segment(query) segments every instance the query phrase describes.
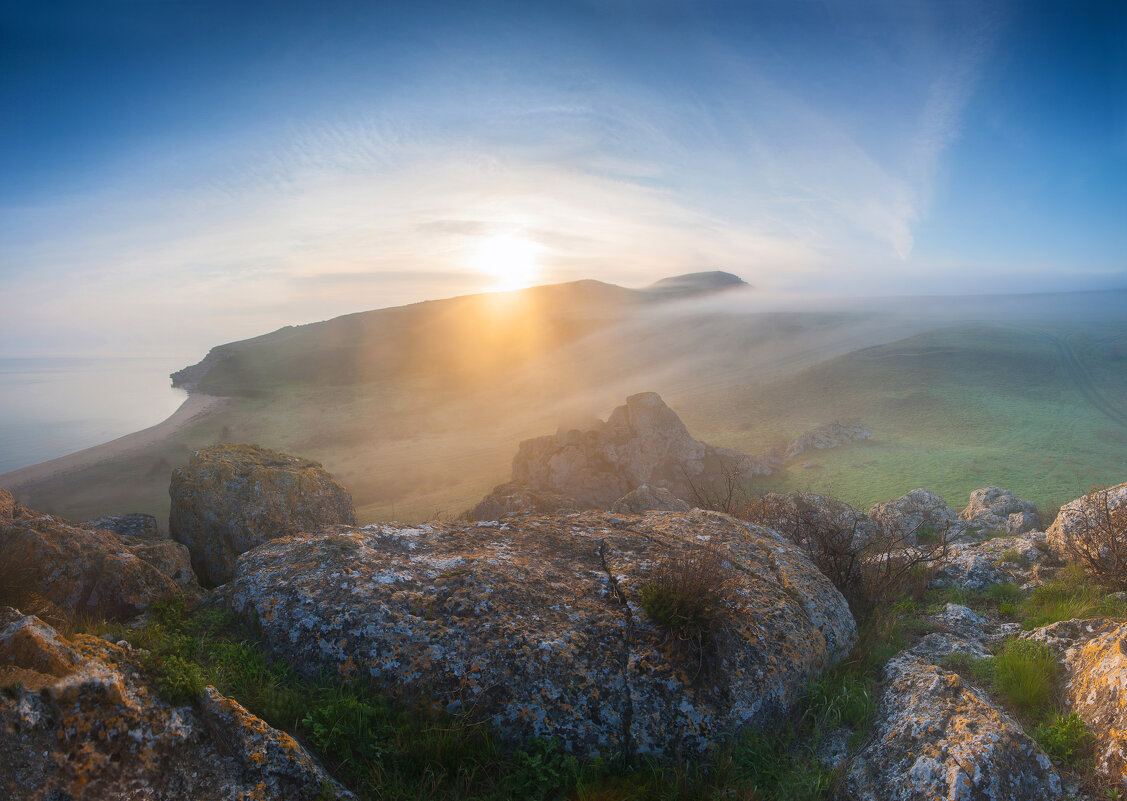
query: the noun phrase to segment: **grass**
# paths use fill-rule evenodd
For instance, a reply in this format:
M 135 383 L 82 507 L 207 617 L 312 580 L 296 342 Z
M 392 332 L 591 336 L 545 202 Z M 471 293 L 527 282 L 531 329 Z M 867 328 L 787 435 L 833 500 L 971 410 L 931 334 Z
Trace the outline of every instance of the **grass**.
M 994 688 L 1009 708 L 1014 709 L 1024 721 L 1033 722 L 1042 720 L 1052 707 L 1060 676 L 1060 668 L 1053 652 L 1046 644 L 1034 641 L 1015 639 L 1007 641 L 992 660 L 993 684 Z
M 1033 590 L 1029 597 L 1016 608 L 1017 616 L 1027 630 L 1066 620 L 1100 617 L 1127 618 L 1127 600 L 1109 595 L 1106 589 L 1085 573 L 1079 565 L 1069 565 L 1063 569 L 1056 578 Z

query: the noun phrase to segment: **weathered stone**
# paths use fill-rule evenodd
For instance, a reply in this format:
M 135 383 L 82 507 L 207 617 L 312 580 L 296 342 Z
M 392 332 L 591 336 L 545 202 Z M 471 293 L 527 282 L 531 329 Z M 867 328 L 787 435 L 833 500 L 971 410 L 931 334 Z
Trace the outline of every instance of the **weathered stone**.
M 5 489 L 0 489 L 0 525 L 12 519 L 15 508 L 15 503 L 12 494 Z
M 125 540 L 110 531 L 78 527 L 60 518 L 16 506 L 10 520 L 0 523 L 0 549 L 11 592 L 36 595 L 50 602 L 63 616 L 86 615 L 113 618 L 131 617 L 154 603 L 178 595 L 181 589 L 176 579 L 161 570 L 172 566 L 175 560 L 165 549 L 158 553 L 149 547 L 149 540 Z M 194 586 L 190 578 L 181 576 L 181 585 Z M 10 597 L 9 602 L 23 602 Z
M 812 493 L 794 493 L 780 494 L 768 492 L 754 506 L 760 523 L 787 533 L 795 527 L 808 531 L 815 530 L 823 533 L 836 532 L 847 540 L 842 545 L 860 544 L 871 539 L 879 530 L 876 524 L 864 513 L 837 499 Z
M 729 473 L 744 478 L 772 473 L 774 464 L 740 452 L 711 446 L 693 439 L 680 418 L 653 392 L 630 396 L 625 405 L 615 409 L 606 422 L 584 431 L 574 430 L 523 441 L 513 462 L 512 479 L 573 498 L 584 508 L 607 508 L 619 498 L 643 485 L 667 489 L 683 500 L 691 500 L 694 488 L 703 489 L 715 481 L 723 481 Z
M 858 754 L 845 777 L 842 797 L 851 801 L 931 801 L 936 798 L 963 801 L 1023 801 L 1061 798 L 1063 786 L 1049 759 L 1019 725 L 956 674 L 933 665 L 911 653 L 904 653 L 887 662 L 877 703 L 875 724 L 867 745 Z
M 609 509 L 613 512 L 628 514 L 642 514 L 649 511 L 660 511 L 689 512 L 690 508 L 689 504 L 674 495 L 669 490 L 662 487 L 653 488 L 644 485 L 619 498 Z
M 249 445 L 218 444 L 194 453 L 188 465 L 173 472 L 170 488 L 171 504 L 169 527 L 172 537 L 188 547 L 196 574 L 207 583 L 220 584 L 232 577 L 237 556 L 265 541 L 306 530 L 316 530 L 332 524 L 356 524 L 351 495 L 316 462 Z
M 837 420 L 819 427 L 802 435 L 788 445 L 784 452 L 784 458 L 790 459 L 812 450 L 830 449 L 854 442 L 870 438 L 872 434 L 870 427 L 857 420 Z
M 1030 532 L 1021 536 L 996 538 L 980 542 L 962 542 L 952 545 L 950 555 L 930 582 L 934 587 L 953 586 L 974 590 L 981 590 L 998 583 L 1027 583 L 1031 576 L 1031 569 L 1046 557 L 1048 553 L 1044 532 Z
M 1096 771 L 1127 791 L 1127 707 L 1124 703 L 1124 686 L 1127 681 L 1127 624 L 1104 619 L 1063 621 L 1023 634 L 1025 638 L 1046 643 L 1058 653 L 1067 672 L 1066 695 L 1069 710 L 1077 713 L 1096 739 Z
M 690 513 L 650 513 L 642 517 L 590 513 L 551 517 L 528 516 L 490 523 L 438 523 L 412 528 L 388 524 L 295 536 L 266 543 L 240 557 L 237 577 L 222 590 L 235 613 L 257 618 L 265 642 L 274 654 L 305 674 L 328 668 L 344 676 L 371 677 L 400 699 L 456 714 L 469 711 L 488 720 L 501 741 L 524 744 L 534 737 L 556 737 L 568 751 L 586 754 L 696 754 L 708 751 L 741 727 L 764 725 L 791 710 L 811 679 L 848 653 L 857 635 L 846 601 L 800 550 L 771 531 L 700 510 Z M 703 653 L 692 649 L 646 615 L 640 604 L 640 589 L 665 561 L 707 547 L 714 548 L 730 567 L 726 616 Z
M 133 651 L 81 633 L 68 642 L 40 620 L 0 608 L 0 713 L 0 752 L 5 762 L 0 774 L 0 797 L 14 801 L 97 801 L 116 798 L 215 801 L 270 801 L 281 798 L 313 801 L 326 785 L 341 798 L 352 798 L 287 735 L 277 732 L 209 687 L 202 703 L 207 726 L 188 707 L 172 708 L 143 680 Z
M 1067 561 L 1071 556 L 1071 547 L 1075 542 L 1090 539 L 1098 548 L 1099 539 L 1111 533 L 1108 529 L 1121 529 L 1127 533 L 1127 482 L 1102 490 L 1097 491 L 1076 499 L 1061 507 L 1057 517 L 1046 533 L 1051 548 Z
M 929 529 L 936 534 L 945 534 L 948 538 L 957 537 L 966 531 L 967 526 L 954 512 L 938 494 L 924 489 L 915 489 L 897 499 L 873 506 L 869 515 L 885 534 L 901 539 L 907 544 L 914 544 L 919 533 Z
M 1032 503 L 1019 498 L 1011 491 L 992 486 L 974 490 L 971 494 L 967 506 L 959 513 L 959 517 L 973 529 L 980 532 L 991 531 L 1004 531 L 1012 535 L 1020 534 L 1033 529 L 1037 526 L 1036 506 Z M 1011 522 L 1010 518 L 1015 514 L 1019 516 Z
M 163 538 L 155 517 L 142 513 L 128 513 L 130 514 L 104 516 L 94 520 L 83 522 L 81 526 L 87 528 L 97 528 L 111 531 L 123 537 L 131 537 L 157 539 Z
M 579 505 L 575 500 L 549 491 L 541 490 L 525 482 L 512 481 L 497 486 L 480 503 L 467 513 L 466 517 L 475 521 L 490 521 L 521 514 L 553 514 L 565 511 L 575 511 Z

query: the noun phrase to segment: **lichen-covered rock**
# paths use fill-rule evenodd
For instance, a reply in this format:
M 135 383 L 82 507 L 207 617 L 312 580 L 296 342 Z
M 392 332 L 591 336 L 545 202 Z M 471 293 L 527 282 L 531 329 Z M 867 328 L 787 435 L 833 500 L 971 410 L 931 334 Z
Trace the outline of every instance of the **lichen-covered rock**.
M 5 489 L 0 489 L 0 524 L 12 519 L 15 508 L 15 503 L 12 494 Z
M 1127 679 L 1127 625 L 1106 619 L 1062 621 L 1024 634 L 1025 638 L 1046 643 L 1058 653 L 1067 672 L 1066 695 L 1069 710 L 1077 713 L 1095 738 L 1096 744 L 1095 770 L 1127 791 L 1127 706 L 1124 702 Z
M 935 587 L 954 586 L 974 590 L 981 590 L 998 583 L 1027 583 L 1031 577 L 1032 569 L 1049 554 L 1044 532 L 1030 532 L 1021 536 L 996 538 L 980 542 L 959 542 L 951 546 L 951 553 L 930 582 Z
M 130 537 L 154 539 L 159 539 L 163 536 L 154 516 L 142 513 L 129 513 L 122 515 L 111 515 L 84 522 L 80 526 L 87 528 L 93 528 L 109 530 L 123 537 Z
M 575 500 L 549 491 L 541 490 L 523 481 L 511 481 L 497 486 L 485 498 L 465 515 L 472 521 L 491 521 L 514 515 L 529 514 L 554 514 L 578 509 L 579 505 Z
M 169 599 L 195 583 L 189 576 L 167 574 L 166 569 L 174 574 L 186 567 L 182 547 L 172 543 L 162 549 L 152 549 L 150 540 L 124 539 L 109 531 L 79 527 L 59 518 L 15 505 L 10 519 L 0 522 L 0 550 L 4 563 L 1 569 L 12 592 L 32 592 L 51 603 L 64 616 L 85 615 L 121 619 L 133 616 L 158 601 Z M 180 547 L 179 557 L 169 551 Z M 16 589 L 15 584 L 27 585 Z
M 607 508 L 622 496 L 643 485 L 666 488 L 683 500 L 691 499 L 694 486 L 700 488 L 731 473 L 745 478 L 772 473 L 774 464 L 737 451 L 707 445 L 694 439 L 679 418 L 655 392 L 630 395 L 625 405 L 616 408 L 606 422 L 584 431 L 574 430 L 522 441 L 513 462 L 512 478 L 574 499 L 584 508 Z
M 931 664 L 912 653 L 902 653 L 885 665 L 873 732 L 847 772 L 841 797 L 850 801 L 932 801 L 939 798 L 954 801 L 1026 801 L 1061 798 L 1063 786 L 1048 757 L 1012 719 L 954 673 Z
M 189 707 L 173 708 L 158 697 L 141 675 L 135 652 L 88 635 L 77 635 L 69 642 L 37 618 L 0 607 L 0 754 L 5 762 L 0 774 L 0 797 L 14 801 L 95 801 L 118 798 L 212 801 L 270 801 L 281 798 L 313 801 L 326 786 L 340 797 L 350 798 L 287 734 L 277 732 L 210 688 L 203 702 L 204 722 Z
M 171 504 L 169 526 L 172 537 L 188 547 L 195 572 L 202 581 L 220 585 L 232 576 L 238 555 L 270 539 L 335 524 L 356 524 L 351 496 L 319 463 L 257 447 L 224 443 L 195 452 L 188 465 L 173 472 L 170 488 Z
M 970 496 L 968 504 L 959 514 L 960 518 L 976 531 L 1003 531 L 1012 535 L 1020 534 L 1033 529 L 1037 525 L 1036 506 L 1032 503 L 1019 498 L 1011 491 L 992 486 L 974 490 Z
M 1127 530 L 1127 482 L 1106 489 L 1090 493 L 1061 507 L 1057 517 L 1046 533 L 1051 548 L 1063 558 L 1070 559 L 1072 546 L 1075 542 L 1090 539 L 1098 548 L 1098 539 L 1107 534 L 1109 529 Z
M 533 737 L 555 737 L 569 751 L 585 754 L 700 754 L 743 726 L 761 726 L 790 710 L 813 678 L 848 653 L 857 635 L 846 601 L 800 550 L 771 531 L 700 510 L 688 514 L 524 516 L 494 523 L 438 523 L 417 527 L 376 525 L 276 539 L 240 556 L 237 577 L 222 590 L 235 613 L 257 619 L 268 648 L 305 674 L 328 668 L 342 675 L 373 678 L 399 699 L 454 714 L 469 713 L 487 719 L 502 742 L 526 743 Z M 702 655 L 647 616 L 639 602 L 641 588 L 665 560 L 706 549 L 713 547 L 730 568 L 727 614 Z
M 869 516 L 886 534 L 902 539 L 909 544 L 915 542 L 917 534 L 928 530 L 936 534 L 945 534 L 949 538 L 957 537 L 967 530 L 967 526 L 939 495 L 926 489 L 916 489 L 894 500 L 877 504 L 870 510 Z
M 643 514 L 649 511 L 661 511 L 688 512 L 691 508 L 689 504 L 674 495 L 669 490 L 662 487 L 653 488 L 643 485 L 620 498 L 612 505 L 610 511 L 627 514 Z

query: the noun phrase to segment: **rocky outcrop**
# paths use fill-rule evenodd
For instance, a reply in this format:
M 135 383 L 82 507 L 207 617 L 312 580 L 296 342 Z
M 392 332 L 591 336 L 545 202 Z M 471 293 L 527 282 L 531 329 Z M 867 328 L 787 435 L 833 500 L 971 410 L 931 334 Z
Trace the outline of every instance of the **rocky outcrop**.
M 938 494 L 925 489 L 915 489 L 897 499 L 874 505 L 868 514 L 885 534 L 902 540 L 906 543 L 914 543 L 919 535 L 929 531 L 932 535 L 945 534 L 948 538 L 957 537 L 966 531 L 967 526 Z
M 874 727 L 867 745 L 858 754 L 845 777 L 842 796 L 851 801 L 929 801 L 936 799 L 1019 801 L 1062 798 L 1062 785 L 1047 756 L 1017 723 L 956 674 L 928 662 L 915 653 L 905 653 L 890 660 L 884 668 Z
M 1057 517 L 1046 533 L 1051 548 L 1063 558 L 1069 559 L 1075 546 L 1080 545 L 1093 553 L 1099 551 L 1101 540 L 1116 535 L 1121 541 L 1127 528 L 1127 482 L 1103 490 L 1099 490 L 1072 501 L 1061 507 Z M 1123 547 L 1121 543 L 1114 551 L 1121 552 Z
M 628 514 L 642 514 L 651 511 L 689 512 L 690 508 L 689 504 L 673 495 L 669 490 L 661 487 L 654 488 L 644 485 L 618 499 L 611 507 L 612 512 Z
M 804 434 L 788 445 L 784 451 L 784 458 L 790 459 L 812 450 L 830 449 L 861 440 L 870 438 L 872 434 L 870 427 L 857 420 L 836 420 Z
M 960 518 L 969 524 L 970 528 L 979 532 L 1005 532 L 1011 535 L 1021 534 L 1034 529 L 1037 525 L 1037 510 L 1035 505 L 1018 497 L 1011 491 L 992 486 L 975 490 L 971 493 L 968 504 L 959 514 Z
M 93 520 L 82 522 L 81 527 L 109 530 L 123 537 L 158 539 L 163 537 L 155 517 L 142 513 L 128 513 L 130 514 L 106 516 Z
M 952 544 L 950 554 L 931 581 L 931 585 L 937 587 L 950 586 L 982 591 L 993 584 L 1004 583 L 1028 584 L 1034 577 L 1034 572 L 1049 554 L 1044 532 L 1031 532 L 1021 536 L 996 538 L 980 542 L 963 542 Z
M 643 485 L 667 489 L 682 500 L 691 500 L 694 486 L 699 488 L 733 473 L 743 478 L 772 473 L 774 464 L 740 452 L 711 446 L 694 439 L 679 418 L 655 392 L 630 395 L 625 405 L 615 409 L 606 422 L 584 431 L 574 430 L 523 441 L 513 462 L 512 479 L 574 499 L 584 508 L 607 508 L 619 498 Z
M 553 514 L 565 511 L 575 511 L 579 505 L 575 500 L 552 492 L 540 490 L 525 482 L 513 481 L 497 486 L 478 504 L 464 516 L 473 521 L 491 521 L 514 515 L 529 514 Z
M 188 465 L 173 472 L 170 488 L 171 504 L 169 524 L 171 536 L 188 547 L 196 574 L 209 584 L 222 584 L 232 576 L 238 555 L 268 540 L 306 530 L 316 530 L 332 524 L 355 524 L 355 513 L 349 492 L 316 462 L 250 445 L 220 444 L 195 452 Z
M 140 798 L 168 801 L 183 799 L 265 801 L 281 798 L 303 801 L 334 796 L 320 794 L 325 789 L 341 798 L 351 798 L 290 736 L 272 728 L 209 686 L 201 702 L 202 718 L 189 707 L 174 708 L 162 701 L 142 677 L 137 653 L 123 644 L 116 645 L 82 633 L 68 641 L 38 618 L 0 607 L 0 749 L 5 765 L 0 774 L 0 797 L 17 801 L 94 801 L 111 798 Z
M 1095 739 L 1096 749 L 1095 770 L 1116 784 L 1123 790 L 1127 790 L 1127 707 L 1124 703 L 1124 684 L 1127 680 L 1127 624 L 1102 619 L 1062 621 L 1024 634 L 1025 638 L 1046 643 L 1058 653 L 1067 673 L 1065 690 L 1068 708 L 1079 715 Z
M 831 541 L 842 539 L 841 545 L 859 544 L 871 539 L 879 530 L 876 524 L 865 514 L 834 498 L 812 493 L 793 493 L 781 494 L 770 492 L 763 495 L 753 507 L 757 522 L 788 534 L 810 531 L 824 532 L 831 535 L 825 538 Z M 809 537 L 799 536 L 805 541 Z
M 272 540 L 239 557 L 237 577 L 221 590 L 235 613 L 256 619 L 268 649 L 302 673 L 328 669 L 343 677 L 371 677 L 404 702 L 485 719 L 502 742 L 526 743 L 533 737 L 555 737 L 567 751 L 588 755 L 705 753 L 741 727 L 766 725 L 792 708 L 811 680 L 848 653 L 857 635 L 846 601 L 800 550 L 774 533 L 718 513 L 624 515 L 599 513 L 519 517 L 497 522 L 431 524 L 417 527 L 375 525 Z M 693 649 L 646 615 L 640 591 L 663 565 L 712 548 L 732 572 L 724 593 L 726 612 L 705 649 Z
M 137 614 L 156 602 L 170 598 L 197 585 L 188 564 L 187 549 L 174 542 L 123 538 L 109 531 L 79 527 L 63 519 L 14 505 L 8 517 L 0 520 L 1 588 L 9 603 L 32 603 L 38 611 L 56 617 L 90 616 L 123 619 Z

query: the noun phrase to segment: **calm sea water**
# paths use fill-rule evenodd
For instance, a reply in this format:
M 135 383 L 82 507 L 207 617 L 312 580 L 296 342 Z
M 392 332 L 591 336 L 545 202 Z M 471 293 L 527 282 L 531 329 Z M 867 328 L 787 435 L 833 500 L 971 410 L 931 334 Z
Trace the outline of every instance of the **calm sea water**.
M 187 397 L 183 391 L 171 388 L 169 374 L 187 363 L 181 358 L 143 358 L 87 359 L 50 358 L 46 359 L 0 359 L 0 474 L 71 453 L 156 424 L 171 415 Z

